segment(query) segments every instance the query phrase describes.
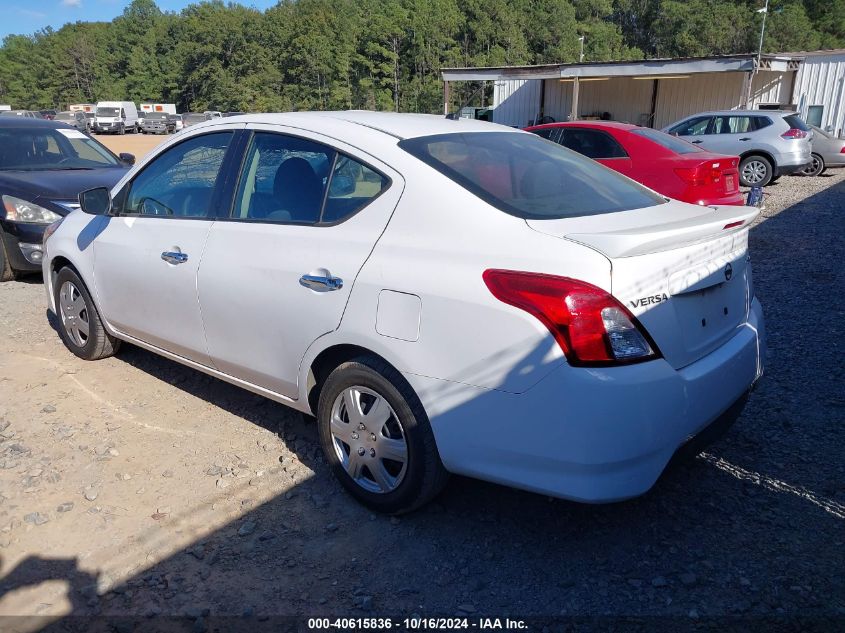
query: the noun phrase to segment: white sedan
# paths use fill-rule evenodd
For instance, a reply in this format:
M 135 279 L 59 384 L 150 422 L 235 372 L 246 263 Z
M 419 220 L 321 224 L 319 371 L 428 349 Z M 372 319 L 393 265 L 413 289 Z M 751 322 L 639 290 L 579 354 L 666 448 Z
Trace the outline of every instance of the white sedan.
M 754 294 L 747 248 L 749 225 L 758 210 L 746 207 L 702 207 L 669 200 L 594 162 L 534 135 L 487 123 L 411 114 L 339 112 L 247 115 L 192 125 L 136 165 L 111 191 L 96 188 L 79 196 L 82 207 L 51 227 L 45 245 L 44 276 L 50 309 L 59 316 L 61 338 L 73 354 L 92 361 L 113 354 L 124 340 L 315 416 L 325 457 L 344 486 L 363 503 L 387 513 L 407 512 L 434 497 L 452 472 L 577 501 L 607 502 L 641 495 L 653 485 L 673 455 L 692 438 L 734 420 L 763 369 L 765 337 L 761 307 Z

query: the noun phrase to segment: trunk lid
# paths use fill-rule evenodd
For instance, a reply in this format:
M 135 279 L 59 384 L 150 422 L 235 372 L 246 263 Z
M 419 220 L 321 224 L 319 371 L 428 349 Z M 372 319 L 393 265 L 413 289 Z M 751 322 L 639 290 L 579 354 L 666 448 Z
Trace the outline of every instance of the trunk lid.
M 739 189 L 738 157 L 722 155 L 708 152 L 684 155 L 674 163 L 674 172 L 695 191 L 700 191 L 705 197 L 708 195 L 721 197 L 737 193 Z
M 746 322 L 751 299 L 750 268 L 748 264 L 748 227 L 759 212 L 756 208 L 731 206 L 705 207 L 672 201 L 655 207 L 604 215 L 554 220 L 527 220 L 528 225 L 534 230 L 584 245 L 605 255 L 611 262 L 611 293 L 631 311 L 655 341 L 666 360 L 675 368 L 681 368 L 694 362 L 726 342 Z

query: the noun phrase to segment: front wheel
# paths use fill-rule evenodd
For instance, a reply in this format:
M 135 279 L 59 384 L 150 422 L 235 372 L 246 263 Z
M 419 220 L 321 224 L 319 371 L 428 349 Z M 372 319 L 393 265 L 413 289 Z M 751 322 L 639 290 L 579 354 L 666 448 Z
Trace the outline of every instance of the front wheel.
M 3 238 L 3 232 L 0 228 L 0 282 L 5 282 L 14 280 L 16 277 L 15 271 L 11 267 L 10 261 L 6 252 L 5 242 Z
M 811 163 L 799 173 L 805 176 L 816 176 L 820 175 L 825 171 L 826 167 L 823 157 L 821 155 L 813 153 Z
M 328 462 L 342 485 L 362 503 L 377 511 L 392 514 L 408 512 L 423 505 L 439 493 L 448 479 L 448 474 L 441 462 L 428 419 L 418 398 L 402 375 L 384 362 L 367 355 L 342 364 L 329 375 L 320 393 L 317 418 L 321 445 Z
M 757 186 L 765 186 L 771 182 L 773 175 L 773 169 L 772 164 L 767 158 L 757 155 L 752 155 L 742 159 L 739 168 L 740 183 L 744 186 L 748 187 Z
M 59 318 L 58 328 L 60 337 L 67 348 L 77 356 L 86 360 L 98 360 L 112 355 L 118 350 L 120 341 L 111 336 L 105 329 L 85 285 L 76 273 L 69 267 L 60 270 L 54 282 L 55 302 Z

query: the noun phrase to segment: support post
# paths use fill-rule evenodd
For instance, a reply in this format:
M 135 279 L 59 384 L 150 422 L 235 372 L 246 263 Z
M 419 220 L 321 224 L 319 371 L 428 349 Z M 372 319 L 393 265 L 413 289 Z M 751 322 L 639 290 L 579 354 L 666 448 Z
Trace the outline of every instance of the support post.
M 449 114 L 449 104 L 450 94 L 449 85 L 449 81 L 444 79 L 444 116 Z
M 578 121 L 579 95 L 579 78 L 577 75 L 574 79 L 573 86 L 572 100 L 570 117 L 570 121 Z

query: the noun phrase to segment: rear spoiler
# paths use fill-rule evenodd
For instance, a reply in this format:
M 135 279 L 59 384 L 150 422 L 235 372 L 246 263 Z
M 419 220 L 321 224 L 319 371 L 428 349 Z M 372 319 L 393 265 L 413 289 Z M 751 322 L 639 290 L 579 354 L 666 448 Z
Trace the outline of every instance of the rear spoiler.
M 565 234 L 565 239 L 590 247 L 611 258 L 623 258 L 672 249 L 709 240 L 715 237 L 746 229 L 760 212 L 756 207 L 714 206 L 714 213 L 661 224 L 614 231 Z

